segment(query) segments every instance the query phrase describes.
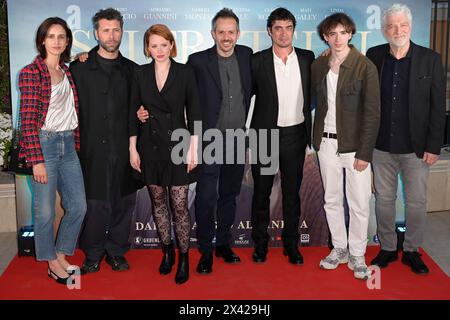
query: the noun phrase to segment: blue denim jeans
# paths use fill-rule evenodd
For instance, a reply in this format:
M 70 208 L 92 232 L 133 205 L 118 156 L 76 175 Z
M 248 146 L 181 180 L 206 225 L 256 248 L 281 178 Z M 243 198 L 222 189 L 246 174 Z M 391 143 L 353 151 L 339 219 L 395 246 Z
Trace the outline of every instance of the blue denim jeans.
M 42 184 L 32 180 L 35 239 L 36 258 L 40 261 L 53 260 L 57 258 L 56 253 L 60 253 L 68 255 L 73 255 L 81 225 L 86 212 L 86 202 L 82 172 L 78 157 L 76 152 L 73 131 L 51 132 L 41 130 L 39 137 L 44 158 L 48 177 L 48 184 Z M 55 242 L 54 233 L 56 190 L 59 193 L 65 213 L 61 221 Z

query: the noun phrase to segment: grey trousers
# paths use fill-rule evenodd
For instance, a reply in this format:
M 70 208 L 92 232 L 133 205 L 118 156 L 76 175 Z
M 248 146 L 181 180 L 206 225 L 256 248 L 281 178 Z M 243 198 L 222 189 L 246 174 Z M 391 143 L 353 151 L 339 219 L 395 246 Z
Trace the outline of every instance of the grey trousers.
M 427 184 L 427 180 L 429 172 L 429 166 L 421 159 L 417 157 L 415 153 L 405 154 L 394 154 L 374 149 L 372 166 L 373 166 L 375 190 L 375 209 L 377 221 L 377 234 L 383 250 L 397 251 L 397 236 L 395 228 L 396 217 L 395 206 L 397 191 L 398 174 L 400 174 L 403 184 L 404 189 L 405 217 L 406 228 L 405 239 L 403 245 L 403 251 L 417 251 L 422 242 L 423 234 L 426 218 Z

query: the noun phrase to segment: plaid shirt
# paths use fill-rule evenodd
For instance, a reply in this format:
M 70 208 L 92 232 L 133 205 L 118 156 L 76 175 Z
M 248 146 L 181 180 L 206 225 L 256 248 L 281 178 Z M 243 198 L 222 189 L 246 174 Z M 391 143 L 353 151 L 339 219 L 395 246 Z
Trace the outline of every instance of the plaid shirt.
M 21 148 L 19 158 L 25 157 L 28 167 L 45 161 L 40 144 L 39 135 L 40 128 L 44 125 L 51 97 L 51 78 L 47 67 L 42 57 L 37 56 L 33 62 L 22 69 L 19 75 L 20 103 L 21 139 L 20 144 Z M 78 103 L 78 98 L 75 85 L 70 72 L 65 64 L 60 64 L 69 80 L 74 96 L 75 107 L 77 115 L 79 114 Z M 76 150 L 79 151 L 80 146 L 79 127 L 74 130 Z

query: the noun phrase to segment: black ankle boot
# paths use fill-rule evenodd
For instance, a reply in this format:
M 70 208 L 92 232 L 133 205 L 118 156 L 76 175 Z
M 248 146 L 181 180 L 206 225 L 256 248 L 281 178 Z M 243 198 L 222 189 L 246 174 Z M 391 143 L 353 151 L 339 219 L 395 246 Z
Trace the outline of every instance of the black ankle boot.
M 160 274 L 165 275 L 170 273 L 175 262 L 175 252 L 173 243 L 171 242 L 170 244 L 166 245 L 162 244 L 163 257 L 160 265 L 159 270 Z
M 176 274 L 175 279 L 176 284 L 181 284 L 185 282 L 189 279 L 189 251 L 185 253 L 183 253 L 179 251 L 178 265 Z

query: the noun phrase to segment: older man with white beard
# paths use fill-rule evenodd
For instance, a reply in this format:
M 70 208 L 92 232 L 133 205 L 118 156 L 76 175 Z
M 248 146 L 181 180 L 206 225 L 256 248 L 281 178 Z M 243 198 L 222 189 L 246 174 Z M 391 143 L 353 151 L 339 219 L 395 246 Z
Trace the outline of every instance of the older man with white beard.
M 438 159 L 443 140 L 445 115 L 445 78 L 440 55 L 432 50 L 417 45 L 410 40 L 412 24 L 412 16 L 408 7 L 401 4 L 394 4 L 382 14 L 382 32 L 389 43 L 371 48 L 367 52 L 367 56 L 377 67 L 380 78 L 381 108 L 381 122 L 373 157 L 373 163 L 376 203 L 377 231 L 381 246 L 381 250 L 371 264 L 386 267 L 389 263 L 398 259 L 397 250 L 397 238 L 395 228 L 396 219 L 395 204 L 398 177 L 400 173 L 404 185 L 406 217 L 406 232 L 403 247 L 402 262 L 407 265 L 417 274 L 427 274 L 429 270 L 420 257 L 418 249 L 421 244 L 426 215 L 427 179 L 430 165 L 434 164 Z

